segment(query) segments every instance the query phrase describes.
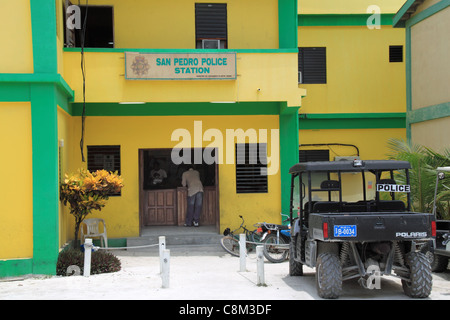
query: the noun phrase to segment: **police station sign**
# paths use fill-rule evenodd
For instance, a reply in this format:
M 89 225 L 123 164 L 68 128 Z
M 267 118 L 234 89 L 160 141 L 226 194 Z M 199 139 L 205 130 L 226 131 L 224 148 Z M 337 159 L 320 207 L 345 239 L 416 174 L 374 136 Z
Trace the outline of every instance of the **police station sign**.
M 147 53 L 125 52 L 125 61 L 126 67 L 125 78 L 129 80 L 209 80 L 214 79 L 225 80 L 223 79 L 232 80 L 236 79 L 236 53 Z

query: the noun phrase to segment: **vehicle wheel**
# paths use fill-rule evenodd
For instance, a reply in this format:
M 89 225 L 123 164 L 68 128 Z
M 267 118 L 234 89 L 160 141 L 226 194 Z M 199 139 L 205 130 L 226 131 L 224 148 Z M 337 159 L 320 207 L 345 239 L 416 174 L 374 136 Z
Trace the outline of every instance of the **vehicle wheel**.
M 239 256 L 239 241 L 233 237 L 231 236 L 225 236 L 221 238 L 220 243 L 224 250 L 234 256 Z
M 294 241 L 296 241 L 297 237 L 293 238 L 291 238 L 291 240 L 289 244 L 289 275 L 292 276 L 302 276 L 303 274 L 303 264 L 299 262 L 294 260 L 295 256 L 296 256 L 295 252 L 296 248 L 295 249 Z
M 342 270 L 341 265 L 339 259 L 336 254 L 330 253 L 321 253 L 317 259 L 316 268 L 316 283 L 318 294 L 321 297 L 327 299 L 334 299 L 338 298 L 341 293 L 342 289 Z
M 289 253 L 286 240 L 281 236 L 277 239 L 277 234 L 269 234 L 264 241 L 263 254 L 270 262 L 275 263 L 280 263 L 286 260 L 288 253 Z
M 406 255 L 406 265 L 409 266 L 410 272 L 410 281 L 402 280 L 402 284 L 404 292 L 407 296 L 414 298 L 424 298 L 428 297 L 431 292 L 432 286 L 432 275 L 430 262 L 424 254 L 419 252 L 411 252 Z
M 429 250 L 429 245 L 427 244 L 422 247 L 420 251 L 421 252 L 425 255 L 430 262 L 431 267 L 431 271 L 437 273 L 441 272 L 446 271 L 448 266 L 449 260 L 449 258 L 444 256 L 434 254 L 434 253 Z

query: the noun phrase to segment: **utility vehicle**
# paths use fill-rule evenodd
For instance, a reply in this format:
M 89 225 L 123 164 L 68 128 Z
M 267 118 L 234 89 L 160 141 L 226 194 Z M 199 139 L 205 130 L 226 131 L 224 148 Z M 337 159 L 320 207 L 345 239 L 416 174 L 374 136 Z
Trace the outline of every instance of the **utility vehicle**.
M 410 163 L 405 161 L 382 160 L 326 161 L 298 163 L 290 168 L 291 179 L 291 202 L 290 206 L 291 234 L 289 261 L 289 275 L 294 276 L 303 275 L 303 265 L 316 269 L 315 277 L 318 294 L 323 298 L 338 298 L 341 294 L 343 281 L 355 278 L 367 289 L 380 288 L 380 277 L 384 275 L 396 276 L 401 279 L 404 293 L 410 297 L 421 298 L 429 296 L 432 288 L 432 278 L 430 262 L 423 253 L 419 252 L 419 246 L 435 238 L 436 224 L 433 214 L 411 212 L 409 176 Z M 298 215 L 294 217 L 293 211 L 295 183 L 298 178 L 299 208 Z M 397 185 L 394 179 L 394 172 L 403 171 L 406 175 L 406 185 Z M 354 192 L 356 184 L 342 183 L 344 179 L 358 182 L 360 192 Z M 314 187 L 313 182 L 318 176 L 326 178 Z M 398 199 L 399 192 L 406 196 L 405 202 Z M 351 200 L 344 202 L 344 195 Z M 368 200 L 368 194 L 374 198 Z M 388 201 L 385 195 L 390 196 Z

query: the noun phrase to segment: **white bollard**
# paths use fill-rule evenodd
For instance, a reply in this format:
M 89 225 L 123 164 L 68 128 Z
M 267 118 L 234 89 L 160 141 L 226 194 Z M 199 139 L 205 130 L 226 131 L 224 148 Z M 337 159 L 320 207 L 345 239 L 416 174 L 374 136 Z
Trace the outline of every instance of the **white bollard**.
M 263 246 L 259 245 L 256 247 L 257 261 L 257 286 L 265 286 L 264 266 L 264 261 Z
M 90 276 L 91 266 L 91 254 L 93 246 L 92 241 L 92 239 L 87 238 L 85 239 L 84 248 L 84 270 L 83 275 L 84 277 L 88 277 Z
M 162 275 L 161 273 L 162 281 L 162 288 L 169 288 L 170 272 L 170 250 L 164 250 L 162 256 L 163 256 Z
M 245 272 L 246 270 L 246 235 L 244 234 L 240 234 L 239 248 L 240 252 L 240 270 L 241 272 Z
M 165 236 L 160 236 L 159 239 L 159 248 L 160 266 L 160 273 L 162 273 L 163 269 L 163 253 L 166 248 L 166 245 Z

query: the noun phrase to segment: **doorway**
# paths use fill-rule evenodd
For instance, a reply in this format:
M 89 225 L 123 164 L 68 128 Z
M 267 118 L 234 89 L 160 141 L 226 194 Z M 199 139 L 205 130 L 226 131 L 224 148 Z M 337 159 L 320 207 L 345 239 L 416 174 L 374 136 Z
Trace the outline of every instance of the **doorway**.
M 181 185 L 182 173 L 188 169 L 189 165 L 184 163 L 176 164 L 172 161 L 171 156 L 172 149 L 139 149 L 139 170 L 140 232 L 144 228 L 155 226 L 180 226 L 184 224 L 187 210 L 187 188 Z M 212 164 L 206 164 L 203 159 L 201 164 L 194 164 L 195 169 L 199 171 L 204 191 L 202 212 L 200 220 L 200 226 L 209 226 L 214 225 L 218 231 L 219 225 L 219 199 L 218 176 L 218 166 L 216 162 Z M 194 152 L 203 152 L 204 149 L 185 149 L 184 152 L 190 152 L 193 160 Z

